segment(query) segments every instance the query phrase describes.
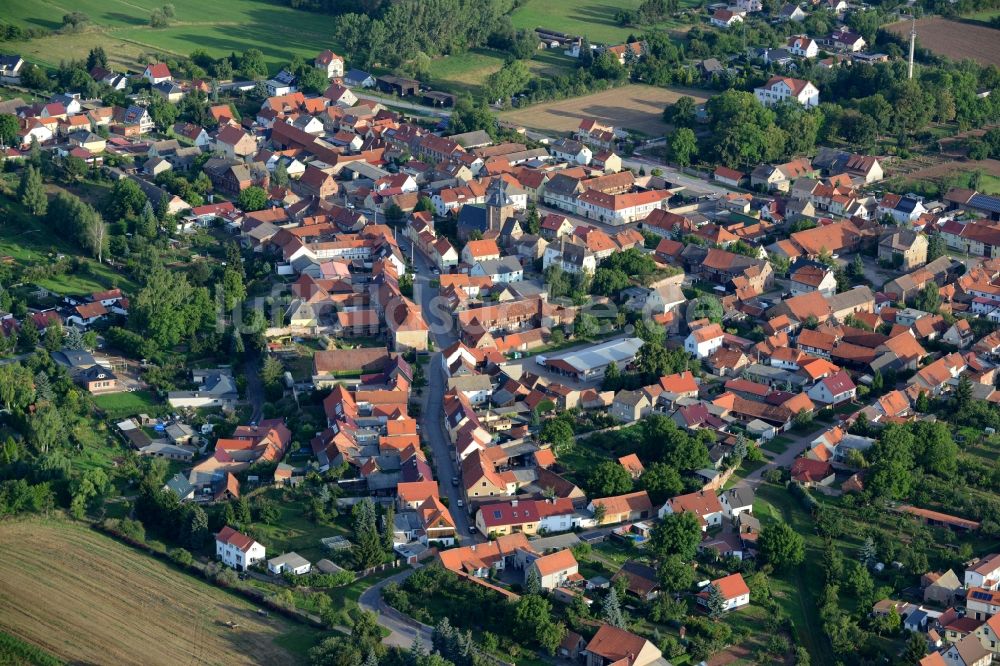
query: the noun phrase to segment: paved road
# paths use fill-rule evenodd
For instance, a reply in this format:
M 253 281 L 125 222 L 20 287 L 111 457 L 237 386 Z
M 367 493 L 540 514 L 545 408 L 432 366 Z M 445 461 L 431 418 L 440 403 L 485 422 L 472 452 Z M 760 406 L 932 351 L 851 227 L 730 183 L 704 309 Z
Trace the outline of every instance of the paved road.
M 432 632 L 421 626 L 411 619 L 388 606 L 381 598 L 382 589 L 391 582 L 401 583 L 413 573 L 415 569 L 408 569 L 400 573 L 383 580 L 364 591 L 359 598 L 359 605 L 363 610 L 375 613 L 378 617 L 378 624 L 388 630 L 390 634 L 382 640 L 384 645 L 406 649 L 410 648 L 418 634 L 425 649 L 430 649 L 432 642 Z
M 469 533 L 470 519 L 465 508 L 460 508 L 457 503 L 463 499 L 461 488 L 452 485 L 452 477 L 460 477 L 460 470 L 453 459 L 453 449 L 444 427 L 443 397 L 446 385 L 440 351 L 432 354 L 426 367 L 427 385 L 424 390 L 424 400 L 419 421 L 423 438 L 430 446 L 437 478 L 442 496 L 446 497 L 460 537 L 466 541 L 476 538 Z M 454 321 L 450 314 L 439 313 L 433 306 L 433 301 L 438 295 L 437 289 L 431 287 L 430 282 L 434 278 L 431 263 L 418 251 L 413 253 L 414 268 L 417 274 L 414 281 L 415 299 L 421 306 L 425 318 L 431 330 L 431 337 L 437 350 L 445 349 L 457 340 L 457 332 L 454 327 Z M 404 245 L 409 253 L 409 244 Z
M 383 96 L 359 92 L 358 88 L 353 91 L 358 98 L 361 99 L 374 101 L 387 106 L 413 111 L 422 115 L 429 116 L 435 116 L 443 118 L 450 118 L 451 112 L 441 109 L 437 109 L 419 104 L 404 101 Z
M 762 474 L 768 470 L 775 468 L 790 467 L 794 460 L 807 450 L 811 445 L 812 441 L 833 425 L 821 425 L 809 433 L 796 436 L 783 453 L 771 456 L 766 464 L 755 470 L 736 483 L 734 487 L 748 487 L 754 489 L 762 483 Z
M 260 362 L 258 358 L 248 359 L 244 366 L 244 373 L 246 378 L 247 388 L 247 401 L 252 407 L 251 423 L 259 423 L 263 416 L 264 391 L 262 382 L 260 378 Z

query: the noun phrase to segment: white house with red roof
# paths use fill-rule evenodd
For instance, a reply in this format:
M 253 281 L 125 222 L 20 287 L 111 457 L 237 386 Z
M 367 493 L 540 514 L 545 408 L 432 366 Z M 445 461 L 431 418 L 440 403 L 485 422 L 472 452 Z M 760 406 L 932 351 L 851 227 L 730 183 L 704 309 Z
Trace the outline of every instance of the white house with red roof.
M 712 15 L 709 22 L 714 26 L 726 29 L 738 23 L 742 23 L 744 19 L 742 11 L 734 11 L 731 9 L 717 9 Z
M 257 563 L 265 560 L 266 551 L 264 546 L 252 538 L 237 531 L 231 527 L 225 526 L 216 536 L 216 555 L 224 564 L 239 571 L 243 571 Z
M 819 51 L 818 45 L 816 41 L 804 35 L 796 35 L 789 38 L 788 43 L 788 49 L 793 55 L 806 58 L 812 58 L 817 56 Z
M 750 591 L 745 581 L 740 573 L 734 573 L 730 575 L 711 582 L 710 586 L 706 586 L 698 595 L 698 604 L 707 607 L 709 598 L 709 587 L 714 587 L 718 589 L 724 599 L 723 610 L 730 611 L 748 605 L 750 601 Z
M 846 371 L 842 370 L 833 375 L 823 378 L 807 391 L 807 395 L 814 401 L 828 405 L 836 405 L 853 399 L 856 395 L 856 386 Z
M 983 588 L 989 590 L 996 590 L 1000 589 L 1000 554 L 995 553 L 986 556 L 974 562 L 965 570 L 964 577 L 964 583 L 967 588 L 976 587 Z
M 327 78 L 340 77 L 344 76 L 344 58 L 327 49 L 318 54 L 314 60 L 314 67 L 326 73 Z
M 696 515 L 704 532 L 707 528 L 721 525 L 725 511 L 717 496 L 710 490 L 702 490 L 696 492 L 677 496 L 668 500 L 660 509 L 658 513 L 660 518 L 670 514 L 690 512 Z
M 755 88 L 754 93 L 757 99 L 765 106 L 770 106 L 788 100 L 792 100 L 808 108 L 818 106 L 820 99 L 818 90 L 810 81 L 781 76 L 774 76 L 761 87 Z
M 719 324 L 711 324 L 692 331 L 685 340 L 684 345 L 685 350 L 699 358 L 705 358 L 711 355 L 714 351 L 722 346 L 724 339 L 724 332 Z
M 165 63 L 148 64 L 141 76 L 148 80 L 151 84 L 155 85 L 162 82 L 172 81 L 172 75 L 169 69 Z

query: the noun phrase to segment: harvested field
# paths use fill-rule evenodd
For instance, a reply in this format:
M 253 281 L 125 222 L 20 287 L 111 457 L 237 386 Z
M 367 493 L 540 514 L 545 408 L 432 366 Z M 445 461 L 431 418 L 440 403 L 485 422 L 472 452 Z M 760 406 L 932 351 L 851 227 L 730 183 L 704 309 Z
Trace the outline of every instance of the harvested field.
M 583 118 L 593 118 L 604 123 L 637 131 L 650 136 L 661 134 L 667 127 L 661 118 L 664 107 L 685 95 L 692 97 L 698 104 L 707 100 L 707 91 L 677 88 L 670 89 L 641 85 L 629 85 L 576 98 L 544 103 L 501 113 L 499 119 L 538 131 L 561 132 L 574 132 Z
M 907 174 L 906 179 L 929 179 L 948 175 L 958 172 L 970 172 L 978 170 L 995 177 L 1000 177 L 1000 161 L 992 159 L 984 160 L 957 160 L 945 162 L 929 167 L 917 170 Z
M 293 663 L 296 657 L 277 644 L 293 627 L 280 617 L 259 618 L 249 602 L 174 570 L 167 565 L 78 524 L 54 520 L 27 520 L 0 524 L 0 575 L 3 602 L 0 606 L 0 628 L 59 657 L 75 663 L 218 664 Z M 238 622 L 239 628 L 228 628 L 226 621 Z
M 930 17 L 916 20 L 917 41 L 918 45 L 954 60 L 973 59 L 983 64 L 1000 66 L 1000 31 L 982 25 L 945 19 L 940 17 Z M 903 21 L 886 27 L 891 31 L 908 39 L 912 23 Z

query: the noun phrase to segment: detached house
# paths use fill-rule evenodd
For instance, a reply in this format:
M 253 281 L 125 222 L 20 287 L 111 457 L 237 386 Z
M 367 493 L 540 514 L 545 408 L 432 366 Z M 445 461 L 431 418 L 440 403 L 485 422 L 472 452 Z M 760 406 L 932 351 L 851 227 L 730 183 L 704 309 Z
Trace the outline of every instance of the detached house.
M 584 650 L 586 666 L 649 666 L 663 662 L 662 653 L 655 645 L 648 640 L 622 629 L 606 624 L 602 624 Z
M 671 498 L 661 507 L 658 514 L 661 519 L 670 514 L 689 512 L 696 515 L 703 531 L 707 531 L 709 527 L 721 526 L 723 516 L 725 512 L 723 507 L 715 493 L 710 490 L 703 490 Z
M 724 602 L 723 611 L 735 610 L 750 603 L 750 591 L 741 574 L 735 573 L 711 582 L 710 586 L 699 593 L 697 599 L 700 606 L 707 607 L 710 593 L 709 587 L 716 587 L 722 595 Z
M 340 56 L 327 49 L 318 54 L 314 60 L 314 67 L 319 70 L 324 72 L 327 78 L 342 77 L 344 74 L 344 59 Z
M 808 108 L 818 106 L 820 101 L 818 89 L 809 81 L 780 76 L 774 76 L 761 87 L 755 88 L 754 93 L 758 100 L 765 106 L 770 106 L 783 101 L 792 100 Z
M 856 394 L 856 386 L 847 373 L 842 370 L 835 374 L 822 379 L 806 392 L 813 401 L 829 405 L 836 405 L 848 401 L 853 400 Z
M 141 76 L 154 85 L 164 82 L 172 81 L 172 75 L 169 69 L 165 63 L 148 64 Z
M 239 127 L 228 125 L 220 130 L 215 138 L 215 150 L 224 153 L 227 158 L 237 160 L 253 155 L 257 150 L 257 142 L 252 136 Z
M 226 525 L 216 536 L 216 555 L 224 564 L 239 571 L 243 571 L 265 559 L 265 547 L 250 537 L 239 532 Z
M 724 332 L 719 324 L 711 324 L 697 329 L 691 332 L 685 340 L 684 345 L 685 350 L 699 358 L 705 358 L 709 356 L 717 349 L 722 346 L 724 336 Z
M 804 35 L 798 35 L 789 38 L 788 43 L 788 49 L 794 55 L 806 58 L 812 58 L 817 56 L 819 52 L 819 48 L 816 41 Z

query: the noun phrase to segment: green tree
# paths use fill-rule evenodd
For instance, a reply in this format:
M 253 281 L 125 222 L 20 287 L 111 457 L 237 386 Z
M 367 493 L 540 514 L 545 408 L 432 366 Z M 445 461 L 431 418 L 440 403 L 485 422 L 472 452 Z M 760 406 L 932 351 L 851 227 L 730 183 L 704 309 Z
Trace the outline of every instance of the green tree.
M 624 494 L 632 491 L 633 485 L 633 479 L 627 470 L 621 465 L 614 461 L 604 461 L 594 467 L 587 478 L 587 488 L 591 496 L 598 497 L 606 497 Z
M 714 620 L 719 620 L 723 615 L 725 607 L 725 599 L 718 585 L 714 584 L 709 586 L 707 600 L 707 608 L 709 616 Z
M 127 217 L 138 215 L 149 203 L 147 198 L 135 181 L 129 178 L 117 180 L 104 205 L 105 214 L 112 220 L 121 220 Z
M 524 593 L 528 595 L 537 595 L 541 594 L 542 588 L 542 582 L 537 568 L 530 566 L 525 576 Z
M 545 422 L 540 431 L 539 436 L 540 441 L 551 444 L 556 451 L 563 451 L 574 444 L 574 433 L 572 425 L 567 419 L 561 418 L 554 418 Z
M 684 483 L 677 469 L 662 462 L 655 462 L 646 468 L 640 479 L 641 486 L 647 491 L 653 504 L 658 506 L 663 504 L 668 499 L 681 493 L 684 488 Z
M 668 106 L 664 109 L 663 116 L 664 121 L 672 125 L 676 128 L 694 128 L 696 121 L 696 103 L 694 99 L 688 96 L 682 96 L 674 103 Z
M 264 189 L 258 186 L 250 186 L 239 193 L 237 204 L 244 212 L 251 212 L 261 210 L 265 208 L 267 204 L 267 194 Z
M 687 167 L 692 163 L 692 159 L 696 156 L 698 151 L 697 140 L 692 129 L 686 127 L 682 127 L 674 132 L 668 143 L 668 159 L 675 163 L 681 167 Z
M 627 625 L 627 620 L 618 598 L 618 594 L 615 587 L 610 586 L 602 604 L 601 614 L 601 618 L 605 623 L 618 628 L 625 628 Z
M 17 145 L 17 139 L 20 128 L 17 116 L 10 114 L 0 114 L 0 145 L 7 146 Z
M 769 563 L 776 569 L 783 569 L 798 565 L 803 561 L 805 554 L 804 539 L 785 522 L 776 522 L 762 528 L 758 541 L 758 545 L 765 561 Z
M 659 559 L 663 560 L 671 556 L 676 556 L 685 562 L 693 559 L 702 536 L 701 527 L 697 517 L 691 512 L 669 513 L 654 527 L 646 548 Z
M 932 280 L 919 292 L 915 300 L 915 307 L 920 310 L 931 313 L 937 313 L 940 306 L 940 299 L 938 285 Z
M 44 186 L 40 171 L 29 164 L 22 174 L 18 189 L 18 199 L 32 215 L 41 216 L 45 214 L 48 206 L 48 200 L 44 190 Z
M 694 570 L 688 562 L 678 555 L 670 555 L 662 561 L 657 571 L 658 580 L 661 586 L 669 592 L 680 593 L 689 589 L 694 582 Z

